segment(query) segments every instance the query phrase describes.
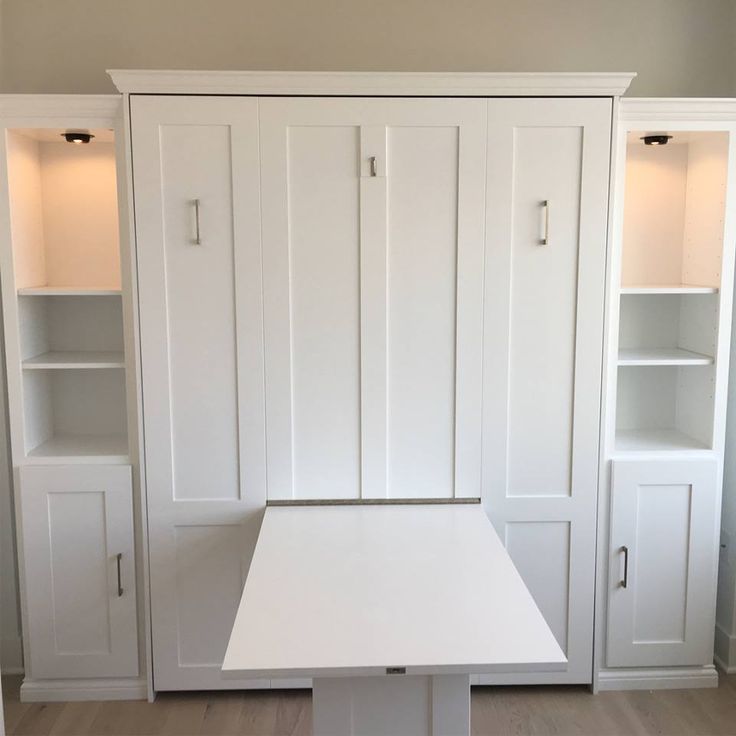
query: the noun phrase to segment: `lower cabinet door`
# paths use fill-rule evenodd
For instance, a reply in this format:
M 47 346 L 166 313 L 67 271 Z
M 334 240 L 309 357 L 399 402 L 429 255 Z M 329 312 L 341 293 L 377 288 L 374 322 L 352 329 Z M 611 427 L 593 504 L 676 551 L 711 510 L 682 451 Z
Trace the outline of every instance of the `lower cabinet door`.
M 608 620 L 607 665 L 613 667 L 705 665 L 712 662 L 717 551 L 717 461 L 707 458 L 703 460 L 663 461 L 614 461 L 612 475 L 611 535 Z
M 22 546 L 28 629 L 26 657 L 32 679 L 55 678 L 125 677 L 138 675 L 138 658 L 131 471 L 129 466 L 77 466 L 22 467 L 20 471 L 20 495 L 22 530 Z

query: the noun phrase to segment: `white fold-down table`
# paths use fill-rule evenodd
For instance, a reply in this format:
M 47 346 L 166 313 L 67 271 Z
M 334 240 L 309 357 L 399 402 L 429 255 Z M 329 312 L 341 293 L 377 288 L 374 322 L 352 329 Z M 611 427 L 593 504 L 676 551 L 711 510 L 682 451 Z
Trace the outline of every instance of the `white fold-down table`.
M 315 736 L 469 734 L 470 674 L 565 667 L 566 659 L 479 503 L 473 504 L 268 506 L 223 664 L 223 672 L 237 677 L 274 678 L 313 677 L 313 720 Z

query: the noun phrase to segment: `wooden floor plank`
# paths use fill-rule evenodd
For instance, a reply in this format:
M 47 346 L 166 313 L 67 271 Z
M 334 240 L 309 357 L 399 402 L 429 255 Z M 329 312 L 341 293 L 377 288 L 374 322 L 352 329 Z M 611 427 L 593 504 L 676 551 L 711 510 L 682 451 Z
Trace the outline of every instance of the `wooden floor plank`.
M 472 734 L 480 736 L 736 736 L 736 675 L 722 676 L 718 689 L 612 692 L 593 695 L 585 687 L 475 687 L 472 692 Z M 21 704 L 18 699 L 19 678 L 3 678 L 7 736 L 311 736 L 311 697 L 309 691 L 269 691 L 166 693 L 159 695 L 154 704 L 141 701 L 32 704 Z

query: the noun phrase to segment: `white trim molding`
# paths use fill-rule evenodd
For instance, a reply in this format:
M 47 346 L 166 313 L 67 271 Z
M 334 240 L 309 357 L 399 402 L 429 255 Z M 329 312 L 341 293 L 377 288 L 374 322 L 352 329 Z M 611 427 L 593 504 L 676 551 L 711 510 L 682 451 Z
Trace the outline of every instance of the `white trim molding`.
M 718 674 L 714 665 L 701 667 L 621 669 L 600 671 L 598 679 L 598 691 L 648 690 L 663 689 L 680 689 L 713 688 L 718 687 Z
M 715 660 L 718 665 L 727 674 L 736 674 L 736 636 L 730 634 L 717 623 L 715 630 Z
M 114 120 L 122 117 L 122 99 L 120 95 L 75 95 L 53 94 L 46 95 L 24 94 L 2 94 L 0 98 L 0 118 L 6 120 L 10 118 L 28 119 L 33 118 L 51 118 L 55 119 L 94 118 L 104 120 Z
M 476 73 L 452 72 L 423 73 L 419 72 L 316 72 L 257 71 L 107 70 L 119 92 L 130 94 L 201 94 L 224 95 L 303 95 L 336 96 L 353 95 L 376 96 L 470 96 L 484 97 L 503 96 L 589 96 L 614 97 L 622 95 L 629 86 L 636 73 Z
M 104 701 L 115 700 L 147 700 L 147 686 L 144 678 L 128 679 L 62 679 L 40 680 L 25 679 L 20 688 L 20 702 Z
M 697 122 L 720 121 L 736 121 L 736 98 L 627 98 L 621 100 L 620 111 L 620 121 L 648 121 L 654 119 L 663 119 L 677 121 Z

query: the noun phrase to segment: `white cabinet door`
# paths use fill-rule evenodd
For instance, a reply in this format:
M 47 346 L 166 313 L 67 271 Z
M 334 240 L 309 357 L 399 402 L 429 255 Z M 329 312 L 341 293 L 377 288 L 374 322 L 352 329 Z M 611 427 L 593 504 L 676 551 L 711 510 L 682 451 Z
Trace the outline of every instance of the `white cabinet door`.
M 220 670 L 265 502 L 260 234 L 257 100 L 252 98 L 132 96 L 131 110 L 144 418 L 147 501 L 148 505 L 154 685 L 157 690 L 247 687 L 250 683 L 223 679 Z
M 486 111 L 485 100 L 269 98 L 260 100 L 268 459 L 269 499 L 341 498 L 476 497 L 480 495 L 480 438 Z
M 21 467 L 20 472 L 20 493 L 25 587 L 30 665 L 27 675 L 35 679 L 52 678 L 128 677 L 138 675 L 138 655 L 131 474 L 130 466 L 75 466 Z
M 612 472 L 611 538 L 609 584 L 607 662 L 609 667 L 706 665 L 712 663 L 717 565 L 717 460 L 713 459 L 666 461 L 614 461 Z
M 483 442 L 483 488 L 486 508 L 518 569 L 569 660 L 566 674 L 519 676 L 518 682 L 591 682 L 592 672 L 596 515 L 608 187 L 612 101 L 597 99 L 501 99 L 488 101 L 488 184 L 484 347 Z

